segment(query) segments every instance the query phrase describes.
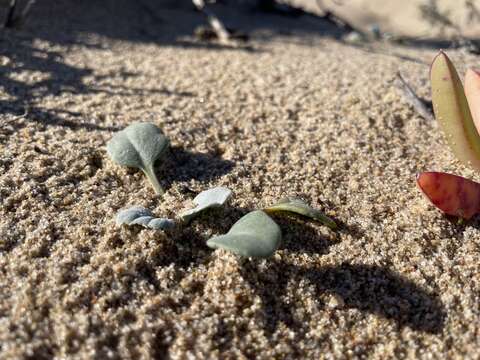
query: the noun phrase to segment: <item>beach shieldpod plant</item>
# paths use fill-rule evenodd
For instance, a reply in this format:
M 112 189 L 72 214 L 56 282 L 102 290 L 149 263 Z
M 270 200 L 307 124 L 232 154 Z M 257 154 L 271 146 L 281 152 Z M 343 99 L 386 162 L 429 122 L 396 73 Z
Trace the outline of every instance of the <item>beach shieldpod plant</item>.
M 158 180 L 154 170 L 154 163 L 164 155 L 169 145 L 169 140 L 156 125 L 149 123 L 135 123 L 114 135 L 112 139 L 107 144 L 107 151 L 112 160 L 118 164 L 124 166 L 133 167 L 141 169 L 150 181 L 156 193 L 162 195 L 164 192 Z
M 242 256 L 264 258 L 271 256 L 280 246 L 282 237 L 280 227 L 264 212 L 260 210 L 256 210 L 244 216 L 234 224 L 227 234 L 214 237 L 207 241 L 207 245 L 211 248 L 221 248 Z

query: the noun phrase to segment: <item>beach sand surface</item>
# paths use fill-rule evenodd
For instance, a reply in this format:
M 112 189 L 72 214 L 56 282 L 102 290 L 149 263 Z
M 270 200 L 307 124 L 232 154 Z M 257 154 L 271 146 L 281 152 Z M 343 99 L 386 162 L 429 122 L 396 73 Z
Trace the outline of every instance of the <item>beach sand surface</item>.
M 250 13 L 231 14 L 219 8 L 228 23 L 250 33 L 249 47 L 202 43 L 189 36 L 204 19 L 187 7 L 155 8 L 155 1 L 91 1 L 38 2 L 24 30 L 0 32 L 0 359 L 322 359 L 477 358 L 480 347 L 480 222 L 478 216 L 462 224 L 443 215 L 425 199 L 415 185 L 416 173 L 428 170 L 447 171 L 480 181 L 480 175 L 460 164 L 446 146 L 436 123 L 422 118 L 405 100 L 394 81 L 399 70 L 420 96 L 430 99 L 429 64 L 438 50 L 435 46 L 409 47 L 380 43 L 353 45 L 337 41 L 338 30 L 314 18 L 296 19 Z M 275 217 L 283 231 L 283 245 L 269 260 L 243 259 L 225 251 L 208 249 L 205 242 L 212 236 L 225 233 L 244 213 L 270 205 L 284 196 L 298 196 L 339 222 L 337 232 L 308 221 Z M 153 122 L 171 139 L 171 150 L 156 170 L 167 194 L 159 198 L 140 171 L 119 167 L 108 158 L 105 146 L 114 133 L 137 121 Z M 228 186 L 234 193 L 228 206 L 201 216 L 189 225 L 167 232 L 115 225 L 117 210 L 134 204 L 150 208 L 157 216 L 170 217 L 189 207 L 195 194 L 214 186 Z M 461 73 L 480 59 L 460 48 L 446 51 Z

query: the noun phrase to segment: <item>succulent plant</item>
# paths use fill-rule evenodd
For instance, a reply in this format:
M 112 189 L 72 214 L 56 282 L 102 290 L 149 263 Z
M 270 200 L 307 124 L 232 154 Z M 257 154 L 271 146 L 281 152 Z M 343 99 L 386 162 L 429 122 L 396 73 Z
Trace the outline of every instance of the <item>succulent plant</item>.
M 165 192 L 159 182 L 155 173 L 154 166 L 155 162 L 163 156 L 168 148 L 169 144 L 169 140 L 156 125 L 149 123 L 134 123 L 116 134 L 112 138 L 107 144 L 107 151 L 112 160 L 118 164 L 124 166 L 133 167 L 141 169 L 150 181 L 156 193 L 161 195 Z
M 465 92 L 455 67 L 444 52 L 440 52 L 435 58 L 432 64 L 431 71 L 432 100 L 435 116 L 441 128 L 452 151 L 460 161 L 478 171 L 480 170 L 480 74 L 473 70 L 469 69 L 466 74 L 465 81 Z M 445 213 L 467 219 L 471 218 L 475 214 L 480 211 L 478 203 L 480 196 L 480 184 L 456 175 L 437 172 L 425 172 L 417 175 L 417 184 L 432 203 Z
M 473 121 L 468 103 L 461 82 L 454 66 L 445 53 L 440 52 L 435 58 L 432 64 L 431 72 L 432 99 L 435 116 L 445 134 L 446 139 L 456 157 L 467 165 L 477 170 L 480 170 L 480 137 Z M 478 97 L 475 99 L 471 96 L 471 102 L 480 101 Z

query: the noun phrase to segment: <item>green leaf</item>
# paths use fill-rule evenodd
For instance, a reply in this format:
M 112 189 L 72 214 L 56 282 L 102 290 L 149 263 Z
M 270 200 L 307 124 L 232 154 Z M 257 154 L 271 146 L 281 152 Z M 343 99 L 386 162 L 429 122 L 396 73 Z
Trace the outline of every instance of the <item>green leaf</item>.
M 247 257 L 254 257 L 265 258 L 271 256 L 280 246 L 282 237 L 280 228 L 265 212 L 258 210 L 247 214 L 234 224 L 227 234 L 214 237 L 207 241 L 207 246 L 215 249 L 220 248 L 227 250 L 239 255 Z
M 154 163 L 164 155 L 169 145 L 169 141 L 162 132 L 156 125 L 148 123 L 134 123 L 116 134 L 107 144 L 107 151 L 112 160 L 118 164 L 124 166 L 133 167 L 141 169 L 149 179 L 157 194 L 163 194 L 164 192 L 156 176 L 154 169 Z
M 171 229 L 175 226 L 175 222 L 173 220 L 164 218 L 155 218 L 150 210 L 139 206 L 134 206 L 129 208 L 120 210 L 117 214 L 116 219 L 116 224 L 120 226 L 124 224 L 129 225 L 139 225 L 156 230 L 164 230 Z
M 183 220 L 187 222 L 194 218 L 200 213 L 208 208 L 212 208 L 219 207 L 223 206 L 230 197 L 232 193 L 231 190 L 225 187 L 217 187 L 202 192 L 197 195 L 192 201 L 197 205 L 195 208 L 188 210 L 184 212 L 179 215 Z
M 284 198 L 277 203 L 269 207 L 264 209 L 264 211 L 270 214 L 274 214 L 278 212 L 283 213 L 285 212 L 290 213 L 302 215 L 317 221 L 327 226 L 332 229 L 336 229 L 337 226 L 335 222 L 320 211 L 311 207 L 301 199 L 291 198 Z
M 472 69 L 468 69 L 465 75 L 465 95 L 467 99 L 470 111 L 475 125 L 478 133 L 480 130 L 480 72 L 476 70 Z
M 447 142 L 455 155 L 458 159 L 467 165 L 477 170 L 480 170 L 480 138 L 473 121 L 463 87 L 455 68 L 445 53 L 440 52 L 432 62 L 431 72 L 432 99 L 435 115 L 437 120 L 446 137 Z

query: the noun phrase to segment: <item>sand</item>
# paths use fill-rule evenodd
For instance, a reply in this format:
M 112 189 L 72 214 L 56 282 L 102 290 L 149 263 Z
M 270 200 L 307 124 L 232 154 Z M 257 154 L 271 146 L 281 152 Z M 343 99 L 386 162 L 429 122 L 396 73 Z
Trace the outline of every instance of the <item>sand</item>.
M 205 44 L 185 37 L 202 18 L 185 7 L 150 12 L 129 1 L 66 1 L 47 5 L 39 1 L 25 30 L 0 33 L 0 359 L 93 359 L 374 358 L 478 358 L 480 346 L 480 222 L 478 217 L 464 224 L 448 219 L 426 201 L 415 185 L 415 174 L 424 170 L 442 170 L 480 181 L 480 176 L 457 162 L 446 146 L 435 122 L 424 120 L 407 104 L 393 82 L 398 69 L 423 97 L 429 98 L 428 65 L 438 49 L 372 44 L 368 49 L 338 42 L 334 30 L 311 19 L 299 24 L 299 20 L 247 14 L 230 17 L 234 25 L 250 19 L 250 50 Z M 266 206 L 287 195 L 301 197 L 333 218 L 341 225 L 337 232 L 313 223 L 278 218 L 285 239 L 282 247 L 270 260 L 243 259 L 221 250 L 213 251 L 204 245 L 209 237 L 226 232 L 244 213 Z M 118 167 L 106 156 L 105 145 L 115 132 L 136 121 L 150 121 L 160 126 L 171 140 L 172 150 L 156 171 L 168 193 L 157 197 L 141 172 Z M 167 233 L 115 225 L 115 212 L 128 205 L 148 206 L 158 216 L 171 216 L 188 207 L 196 193 L 214 186 L 227 186 L 235 192 L 229 206 L 195 220 L 190 226 Z M 459 48 L 447 51 L 462 73 L 479 59 Z

